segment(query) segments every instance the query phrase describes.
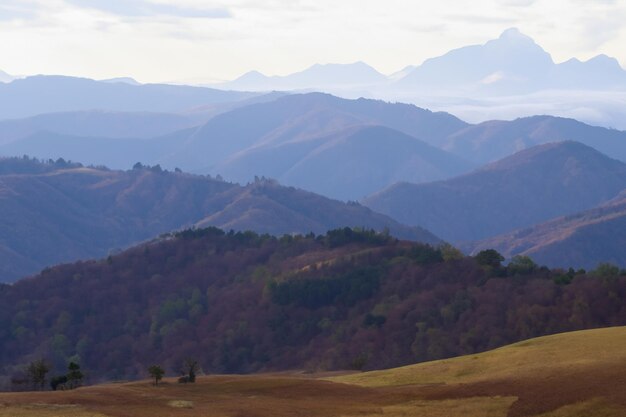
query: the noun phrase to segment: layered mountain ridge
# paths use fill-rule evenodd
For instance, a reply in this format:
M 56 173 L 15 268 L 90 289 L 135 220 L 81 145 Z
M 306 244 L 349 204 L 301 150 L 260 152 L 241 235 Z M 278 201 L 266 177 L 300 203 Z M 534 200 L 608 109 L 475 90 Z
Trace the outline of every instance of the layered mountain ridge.
M 270 181 L 258 181 L 245 187 L 205 177 L 179 173 L 164 172 L 157 168 L 143 168 L 126 171 L 89 168 L 63 161 L 47 164 L 21 158 L 0 161 L 0 281 L 11 281 L 57 263 L 102 256 L 176 229 L 198 225 L 223 227 L 228 230 L 249 230 L 277 235 L 300 233 L 323 233 L 330 229 L 349 226 L 388 231 L 398 237 L 436 243 L 439 239 L 423 229 L 406 226 L 357 204 L 347 204 L 305 191 L 282 186 Z

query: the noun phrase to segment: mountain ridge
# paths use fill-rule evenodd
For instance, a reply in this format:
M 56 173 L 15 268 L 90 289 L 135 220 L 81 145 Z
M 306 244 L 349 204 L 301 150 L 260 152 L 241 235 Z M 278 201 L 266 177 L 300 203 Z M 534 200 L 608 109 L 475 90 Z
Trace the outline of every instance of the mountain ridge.
M 610 158 L 583 144 L 569 141 L 541 145 L 525 150 L 461 176 L 447 180 L 424 184 L 398 184 L 365 199 L 364 204 L 375 210 L 408 224 L 419 221 L 422 225 L 447 240 L 454 242 L 477 240 L 548 220 L 554 217 L 588 209 L 613 198 L 626 186 L 626 164 Z
M 202 176 L 162 171 L 160 167 L 143 167 L 127 171 L 114 171 L 103 168 L 90 168 L 62 160 L 45 164 L 22 158 L 0 160 L 0 257 L 0 280 L 11 281 L 57 263 L 107 255 L 111 251 L 130 246 L 170 231 L 199 224 L 238 230 L 251 230 L 278 235 L 296 233 L 322 233 L 330 229 L 348 226 L 388 230 L 399 237 L 437 243 L 440 239 L 420 228 L 405 226 L 357 204 L 348 204 L 266 180 L 242 186 Z
M 621 193 L 615 198 L 595 208 L 555 219 L 523 229 L 463 246 L 466 251 L 473 253 L 486 248 L 494 248 L 508 258 L 519 255 L 528 256 L 539 263 L 553 267 L 595 268 L 602 263 L 608 263 L 619 266 L 626 266 L 626 255 L 623 250 L 626 242 L 626 191 Z

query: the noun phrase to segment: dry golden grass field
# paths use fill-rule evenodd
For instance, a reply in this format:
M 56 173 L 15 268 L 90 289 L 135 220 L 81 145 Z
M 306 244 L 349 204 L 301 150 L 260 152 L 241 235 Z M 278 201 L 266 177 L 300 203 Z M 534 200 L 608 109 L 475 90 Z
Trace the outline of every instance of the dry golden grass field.
M 0 393 L 0 417 L 120 417 L 201 416 L 248 417 L 316 416 L 403 417 L 414 416 L 437 417 L 516 417 L 527 416 L 550 417 L 626 417 L 626 326 L 569 333 L 533 339 L 484 353 L 381 371 L 335 376 L 314 376 L 298 374 L 272 374 L 245 376 L 212 376 L 199 378 L 196 384 L 179 384 L 168 378 L 157 388 L 148 381 L 87 387 L 65 392 L 17 393 Z

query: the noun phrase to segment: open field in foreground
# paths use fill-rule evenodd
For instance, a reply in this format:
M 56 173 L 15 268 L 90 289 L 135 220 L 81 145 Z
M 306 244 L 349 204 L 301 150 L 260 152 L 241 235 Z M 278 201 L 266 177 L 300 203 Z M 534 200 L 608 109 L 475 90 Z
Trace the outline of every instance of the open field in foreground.
M 66 417 L 217 416 L 232 417 L 331 416 L 392 417 L 424 416 L 433 417 L 516 417 L 529 416 L 552 417 L 626 417 L 626 326 L 569 333 L 534 339 L 480 354 L 420 364 L 389 370 L 329 377 L 318 377 L 299 374 L 270 374 L 246 376 L 204 376 L 195 384 L 178 384 L 172 379 L 167 379 L 157 388 L 147 381 L 86 387 L 74 391 L 34 393 L 0 393 L 0 417 Z

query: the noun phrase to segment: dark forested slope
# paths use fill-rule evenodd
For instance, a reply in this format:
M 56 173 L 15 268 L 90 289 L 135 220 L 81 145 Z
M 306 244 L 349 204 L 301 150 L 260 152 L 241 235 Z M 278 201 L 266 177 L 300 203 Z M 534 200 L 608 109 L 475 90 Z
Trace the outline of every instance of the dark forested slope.
M 323 236 L 288 236 L 281 238 L 245 233 L 227 233 L 211 228 L 177 233 L 100 261 L 81 262 L 47 269 L 41 275 L 0 288 L 0 366 L 6 381 L 33 358 L 43 357 L 62 371 L 69 359 L 79 361 L 92 380 L 144 377 L 147 366 L 160 362 L 169 373 L 177 373 L 186 357 L 198 360 L 205 372 L 245 372 L 288 369 L 366 369 L 388 367 L 479 351 L 538 335 L 585 328 L 626 324 L 626 277 L 612 270 L 588 274 L 538 268 L 523 258 L 506 267 L 500 266 L 496 255 L 465 258 L 449 247 L 439 249 L 421 244 L 399 241 L 383 235 L 340 228 Z

